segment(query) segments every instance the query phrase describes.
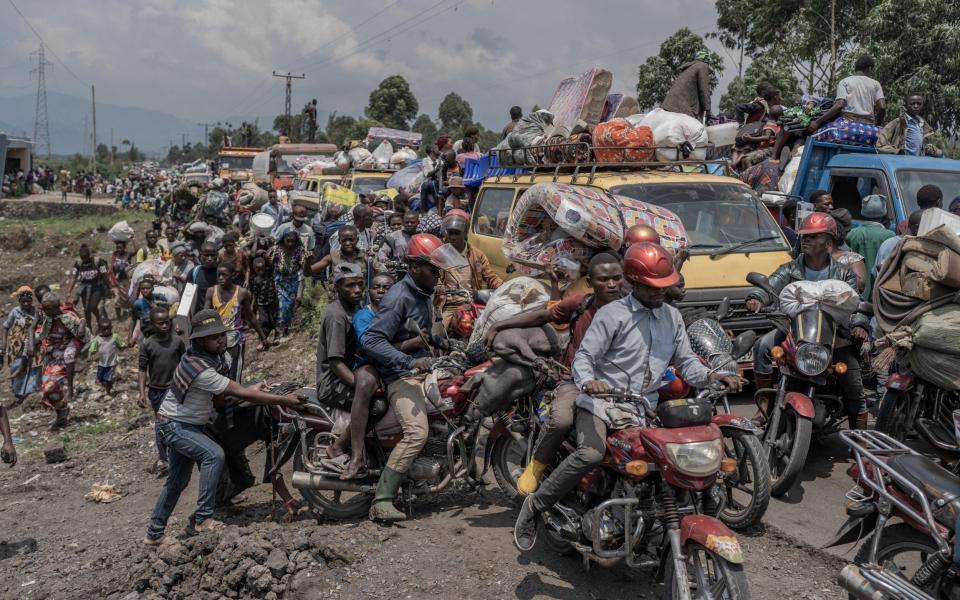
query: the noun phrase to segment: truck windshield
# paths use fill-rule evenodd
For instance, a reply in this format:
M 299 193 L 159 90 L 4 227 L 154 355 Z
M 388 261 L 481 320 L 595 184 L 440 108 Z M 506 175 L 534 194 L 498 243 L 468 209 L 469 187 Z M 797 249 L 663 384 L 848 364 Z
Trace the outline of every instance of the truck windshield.
M 383 189 L 386 187 L 387 179 L 380 177 L 355 177 L 353 181 L 352 190 L 359 195 L 365 196 L 374 191 L 378 191 Z
M 252 169 L 254 156 L 220 156 L 220 164 L 221 168 L 234 170 L 243 169 Z
M 739 252 L 784 251 L 790 250 L 778 226 L 768 211 L 759 201 L 751 190 L 738 185 L 705 183 L 667 183 L 661 184 L 638 184 L 615 187 L 610 190 L 613 194 L 623 195 L 667 208 L 677 214 L 684 225 L 691 255 L 709 254 L 743 244 Z
M 911 170 L 901 169 L 896 171 L 896 178 L 900 197 L 904 203 L 907 215 L 919 208 L 916 201 L 916 195 L 918 190 L 925 185 L 932 184 L 940 188 L 943 193 L 943 209 L 947 209 L 954 198 L 960 196 L 960 172 L 921 170 Z

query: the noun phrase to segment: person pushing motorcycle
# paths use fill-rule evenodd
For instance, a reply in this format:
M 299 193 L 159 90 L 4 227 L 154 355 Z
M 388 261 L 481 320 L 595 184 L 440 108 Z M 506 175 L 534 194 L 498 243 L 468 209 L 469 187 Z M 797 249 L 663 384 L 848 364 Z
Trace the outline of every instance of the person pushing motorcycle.
M 632 245 L 627 251 L 624 262 L 624 275 L 634 288 L 630 295 L 610 303 L 598 310 L 577 351 L 573 363 L 574 382 L 581 391 L 576 400 L 576 449 L 544 481 L 536 492 L 525 498 L 514 529 L 514 542 L 521 551 L 530 551 L 536 542 L 537 515 L 564 497 L 583 477 L 604 459 L 608 429 L 630 425 L 621 418 L 626 412 L 616 404 L 590 395 L 607 393 L 616 388 L 644 394 L 649 402 L 655 405 L 663 374 L 672 363 L 689 385 L 703 387 L 712 381 L 738 391 L 743 383 L 740 377 L 721 375 L 710 371 L 692 351 L 680 313 L 676 308 L 665 304 L 666 289 L 677 284 L 679 277 L 670 254 L 658 245 L 643 242 Z
M 769 285 L 779 294 L 788 284 L 798 281 L 815 281 L 840 280 L 857 290 L 857 279 L 855 273 L 847 266 L 831 258 L 829 245 L 837 230 L 836 220 L 828 213 L 815 212 L 804 218 L 797 233 L 800 237 L 801 256 L 780 266 L 769 278 Z M 852 317 L 848 336 L 843 336 L 843 331 L 838 332 L 838 342 L 833 354 L 836 360 L 847 364 L 847 372 L 836 375 L 844 393 L 845 406 L 851 429 L 866 429 L 868 415 L 857 354 L 851 347 L 849 337 L 863 341 L 868 340 L 867 317 L 856 312 Z M 785 340 L 787 334 L 775 328 L 758 339 L 754 351 L 754 366 L 756 390 L 769 390 L 775 386 L 771 349 Z M 766 291 L 755 289 L 748 294 L 746 308 L 756 314 L 774 301 Z M 755 424 L 761 425 L 765 422 L 770 398 L 769 391 L 758 396 L 758 411 L 754 419 Z

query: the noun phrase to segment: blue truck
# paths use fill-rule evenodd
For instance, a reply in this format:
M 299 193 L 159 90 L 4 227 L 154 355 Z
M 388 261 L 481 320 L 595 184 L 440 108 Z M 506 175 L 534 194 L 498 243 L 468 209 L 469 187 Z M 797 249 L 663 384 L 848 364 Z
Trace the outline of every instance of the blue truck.
M 960 196 L 960 160 L 941 158 L 878 154 L 873 147 L 834 144 L 807 139 L 798 172 L 789 196 L 808 201 L 812 192 L 818 189 L 830 190 L 835 208 L 847 208 L 851 213 L 855 221 L 859 220 L 862 198 L 871 194 L 882 194 L 888 198 L 888 213 L 892 227 L 917 209 L 916 192 L 927 183 L 937 185 L 943 192 L 945 210 L 952 199 Z M 769 205 L 776 205 L 776 194 L 763 194 Z

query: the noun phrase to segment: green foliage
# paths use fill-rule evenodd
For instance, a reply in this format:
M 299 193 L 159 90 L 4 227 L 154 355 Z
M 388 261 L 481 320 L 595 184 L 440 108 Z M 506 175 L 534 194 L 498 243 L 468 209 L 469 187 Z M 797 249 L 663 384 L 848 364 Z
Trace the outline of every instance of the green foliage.
M 371 92 L 365 113 L 370 120 L 377 121 L 387 127 L 406 130 L 410 121 L 416 117 L 419 106 L 406 80 L 401 75 L 393 75 L 381 81 L 377 88 Z
M 307 282 L 301 297 L 298 302 L 295 318 L 297 329 L 305 328 L 313 336 L 318 334 L 329 299 L 327 290 L 318 283 Z
M 960 40 L 960 3 L 955 0 L 881 0 L 871 11 L 863 27 L 870 35 L 864 45 L 877 61 L 877 78 L 883 85 L 890 106 L 887 114 L 892 118 L 899 114 L 904 98 L 911 93 L 919 93 L 925 96 L 925 117 L 949 137 L 960 133 Z
M 425 155 L 425 150 L 437 139 L 439 132 L 437 126 L 432 119 L 425 113 L 418 116 L 416 120 L 411 127 L 411 131 L 422 134 L 421 153 Z
M 495 147 L 501 140 L 500 136 L 502 132 L 485 129 L 481 125 L 480 129 L 479 148 L 481 152 L 489 150 Z
M 324 135 L 328 141 L 341 147 L 353 140 L 362 140 L 366 135 L 370 127 L 381 127 L 386 125 L 377 121 L 369 119 L 357 119 L 351 116 L 345 115 L 337 115 L 335 111 L 330 113 Z
M 742 77 L 738 76 L 732 80 L 726 92 L 720 99 L 720 110 L 729 115 L 733 115 L 736 104 L 752 101 L 756 96 L 756 85 L 762 81 L 766 81 L 781 89 L 784 106 L 793 104 L 798 101 L 801 94 L 798 80 L 792 70 L 786 67 L 783 61 L 779 59 L 771 52 L 766 52 L 757 57 L 749 66 Z
M 285 114 L 278 115 L 274 118 L 273 125 L 273 129 L 289 137 L 290 143 L 298 143 L 305 142 L 308 136 L 306 115 L 300 113 L 291 115 L 289 120 Z
M 696 57 L 697 53 L 702 51 L 707 53 L 706 63 L 711 67 L 711 89 L 715 88 L 718 82 L 718 75 L 723 72 L 723 62 L 721 57 L 707 48 L 702 37 L 693 33 L 689 28 L 683 27 L 666 39 L 661 45 L 658 55 L 650 57 L 639 67 L 637 89 L 637 98 L 641 110 L 650 110 L 662 101 L 676 77 L 680 74 L 682 66 Z
M 445 132 L 454 137 L 458 137 L 465 127 L 472 124 L 473 111 L 469 103 L 458 94 L 454 92 L 450 92 L 445 96 L 438 109 L 438 115 L 441 125 L 441 129 Z

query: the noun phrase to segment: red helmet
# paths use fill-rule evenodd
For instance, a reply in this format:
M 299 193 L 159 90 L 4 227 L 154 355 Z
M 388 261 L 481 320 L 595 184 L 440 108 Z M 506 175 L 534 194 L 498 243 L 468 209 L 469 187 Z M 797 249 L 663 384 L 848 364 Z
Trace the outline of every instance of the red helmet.
M 818 212 L 814 212 L 806 217 L 802 222 L 797 235 L 811 235 L 823 233 L 828 233 L 835 236 L 837 232 L 837 223 L 834 217 L 828 213 Z
M 442 226 L 444 231 L 451 230 L 466 232 L 469 219 L 469 214 L 460 209 L 452 209 L 446 213 L 442 221 Z
M 673 259 L 669 252 L 658 245 L 650 242 L 642 242 L 630 246 L 626 253 L 624 261 L 624 269 L 625 277 L 632 282 L 638 283 L 657 288 L 664 288 L 674 286 L 679 282 L 680 278 L 674 266 Z
M 660 245 L 660 237 L 656 230 L 647 225 L 641 224 L 636 224 L 627 229 L 624 238 L 624 244 L 627 246 L 643 242 L 649 242 Z
M 406 256 L 407 260 L 440 266 L 435 263 L 432 256 L 440 247 L 444 245 L 443 241 L 435 235 L 426 233 L 418 233 L 411 237 L 407 250 Z

